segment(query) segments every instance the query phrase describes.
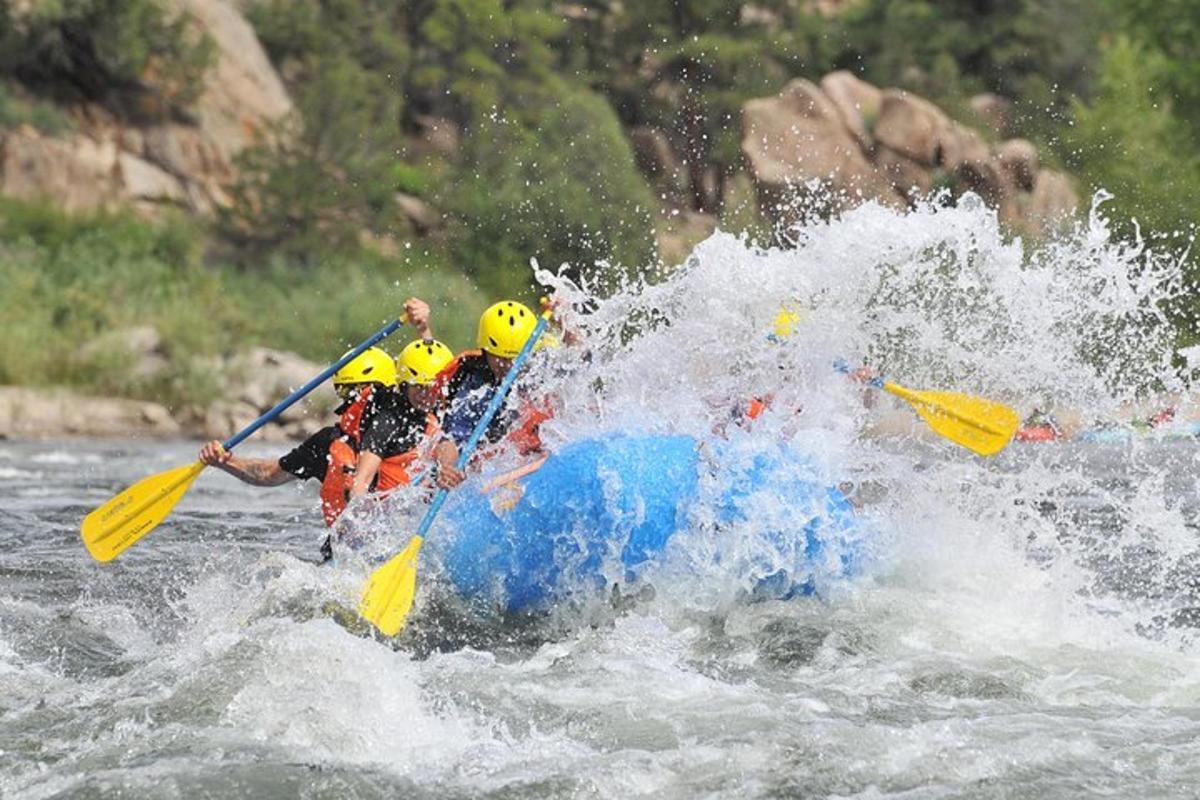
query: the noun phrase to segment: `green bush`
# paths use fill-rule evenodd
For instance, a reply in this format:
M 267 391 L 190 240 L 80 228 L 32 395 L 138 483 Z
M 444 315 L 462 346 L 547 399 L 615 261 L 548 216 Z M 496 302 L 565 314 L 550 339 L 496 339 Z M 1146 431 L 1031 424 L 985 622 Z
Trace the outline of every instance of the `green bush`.
M 67 117 L 56 105 L 34 97 L 30 97 L 22 92 L 14 92 L 10 87 L 0 82 L 0 130 L 27 124 L 46 134 L 53 135 L 61 133 L 70 128 L 70 123 Z
M 649 264 L 653 254 L 650 193 L 634 162 L 632 152 L 609 105 L 596 93 L 563 87 L 555 100 L 528 112 L 535 128 L 502 118 L 480 124 L 465 143 L 464 162 L 442 203 L 453 212 L 451 247 L 461 268 L 489 288 L 507 292 L 530 287 L 529 258 L 537 258 L 542 266 L 554 269 L 566 261 L 576 273 L 589 271 L 597 261 L 607 260 L 636 269 Z
M 259 345 L 290 350 L 327 363 L 399 313 L 403 300 L 412 293 L 427 299 L 435 309 L 434 331 L 454 347 L 471 346 L 477 315 L 489 302 L 465 278 L 420 253 L 408 259 L 333 259 L 316 269 L 301 269 L 278 258 L 255 273 L 231 266 L 206 266 L 200 262 L 199 240 L 193 224 L 183 219 L 155 226 L 124 215 L 66 216 L 46 206 L 0 200 L 0 317 L 5 320 L 5 336 L 0 338 L 0 383 L 70 386 L 85 391 L 153 399 L 174 406 L 212 401 L 219 390 L 205 359 Z M 131 377 L 129 354 L 111 349 L 89 352 L 88 344 L 111 332 L 149 324 L 159 332 L 169 363 L 168 370 L 148 381 Z M 403 330 L 389 346 L 397 351 L 408 334 Z

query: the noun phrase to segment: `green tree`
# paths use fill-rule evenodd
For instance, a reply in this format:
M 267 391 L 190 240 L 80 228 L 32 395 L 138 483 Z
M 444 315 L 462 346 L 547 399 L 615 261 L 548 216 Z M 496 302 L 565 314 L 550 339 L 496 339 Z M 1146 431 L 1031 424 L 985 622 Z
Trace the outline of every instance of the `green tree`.
M 588 11 L 560 41 L 560 57 L 565 66 L 606 95 L 626 125 L 652 125 L 665 131 L 687 166 L 691 207 L 713 212 L 721 206 L 726 180 L 741 168 L 740 119 L 742 104 L 750 98 L 776 92 L 789 77 L 819 71 L 827 62 L 821 36 L 823 22 L 785 0 L 771 0 L 753 5 L 757 17 L 747 17 L 746 9 L 738 4 L 709 0 L 687 3 L 630 3 L 617 12 L 608 0 L 592 0 L 581 5 Z
M 864 0 L 850 6 L 828 33 L 837 42 L 834 66 L 852 70 L 878 85 L 903 87 L 918 92 L 951 109 L 959 108 L 968 94 L 988 90 L 1017 101 L 1021 115 L 1017 127 L 1027 134 L 1049 129 L 1044 121 L 1049 115 L 1064 119 L 1071 95 L 1087 95 L 1095 57 L 1095 41 L 1110 19 L 1101 4 L 1080 0 L 923 0 L 899 3 L 887 0 Z
M 1154 87 L 1162 86 L 1164 73 L 1171 69 L 1171 62 L 1162 54 L 1135 44 L 1127 37 L 1119 37 L 1104 50 L 1096 91 L 1090 102 L 1075 99 L 1072 110 L 1075 123 L 1063 131 L 1061 138 L 1062 154 L 1067 163 L 1091 190 L 1105 189 L 1114 196 L 1106 211 L 1124 233 L 1131 233 L 1134 219 L 1145 233 L 1167 234 L 1191 230 L 1200 213 L 1200 201 L 1194 189 L 1200 182 L 1200 158 L 1188 127 L 1177 118 L 1167 93 Z
M 1200 132 L 1200 5 L 1188 0 L 1120 0 L 1112 3 L 1122 27 L 1129 35 L 1162 55 L 1160 74 L 1161 84 L 1175 104 L 1176 113 L 1188 121 L 1196 132 Z
M 46 0 L 29 4 L 0 0 L 0 74 L 7 74 L 40 91 L 69 101 L 88 100 L 106 102 L 121 111 L 145 113 L 156 107 L 147 98 L 158 99 L 161 111 L 184 107 L 194 99 L 203 85 L 203 76 L 213 57 L 212 43 L 189 24 L 185 15 L 170 13 L 159 0 Z
M 545 0 L 428 0 L 413 3 L 409 25 L 416 66 L 409 77 L 407 92 L 423 112 L 445 116 L 467 127 L 498 112 L 519 114 L 531 96 L 543 92 L 546 82 L 553 78 L 554 54 L 549 43 L 562 32 L 562 21 L 548 10 Z
M 403 81 L 410 64 L 410 51 L 404 33 L 405 18 L 391 3 L 378 0 L 267 0 L 252 5 L 248 12 L 269 54 L 285 76 L 298 113 L 268 140 L 244 153 L 241 160 L 243 180 L 234 193 L 234 204 L 223 219 L 225 235 L 241 246 L 244 255 L 258 262 L 268 252 L 280 251 L 309 261 L 328 251 L 356 247 L 360 230 L 392 232 L 397 224 L 392 168 L 405 145 L 400 123 L 404 109 Z
M 555 268 L 567 261 L 576 274 L 587 272 L 597 260 L 608 260 L 636 269 L 648 264 L 653 252 L 650 218 L 651 199 L 616 117 L 603 98 L 589 91 L 558 85 L 556 101 L 526 111 L 524 122 L 505 118 L 483 121 L 475 127 L 465 146 L 464 161 L 443 202 L 452 212 L 453 249 L 462 268 L 491 288 L 508 291 L 528 288 L 528 260 L 535 256 L 544 267 Z

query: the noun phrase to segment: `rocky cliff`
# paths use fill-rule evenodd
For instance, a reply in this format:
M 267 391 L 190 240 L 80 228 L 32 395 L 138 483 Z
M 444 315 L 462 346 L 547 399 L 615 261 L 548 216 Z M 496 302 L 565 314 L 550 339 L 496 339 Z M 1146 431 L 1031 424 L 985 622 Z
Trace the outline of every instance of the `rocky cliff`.
M 166 206 L 203 214 L 228 204 L 228 188 L 236 181 L 235 156 L 291 113 L 291 101 L 249 23 L 229 0 L 171 0 L 169 5 L 186 16 L 214 45 L 214 61 L 204 75 L 202 91 L 184 114 L 163 114 L 148 120 L 133 121 L 126 115 L 117 115 L 98 104 L 84 104 L 68 110 L 73 130 L 70 134 L 47 136 L 28 126 L 0 132 L 0 194 L 27 199 L 44 198 L 69 211 L 130 206 L 149 215 Z M 143 79 L 152 85 L 153 74 Z

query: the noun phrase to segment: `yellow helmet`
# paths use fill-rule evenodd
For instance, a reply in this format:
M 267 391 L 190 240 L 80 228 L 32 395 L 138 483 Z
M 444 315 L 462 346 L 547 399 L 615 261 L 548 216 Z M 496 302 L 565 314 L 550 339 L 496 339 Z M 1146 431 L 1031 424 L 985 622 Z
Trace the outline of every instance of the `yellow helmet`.
M 794 333 L 798 325 L 802 320 L 801 315 L 786 305 L 782 305 L 780 311 L 773 321 L 772 326 L 772 333 L 769 338 L 773 337 L 775 341 L 780 341 L 789 337 Z
M 401 382 L 428 385 L 432 384 L 437 376 L 453 359 L 453 353 L 446 345 L 436 340 L 413 340 L 403 349 L 397 359 L 398 377 Z
M 537 316 L 527 307 L 516 301 L 502 301 L 491 306 L 484 312 L 480 319 L 477 342 L 479 348 L 499 358 L 510 359 L 517 357 L 536 325 Z
M 333 380 L 335 386 L 371 383 L 379 383 L 392 388 L 397 382 L 395 361 L 379 347 L 372 347 L 357 356 L 335 373 Z

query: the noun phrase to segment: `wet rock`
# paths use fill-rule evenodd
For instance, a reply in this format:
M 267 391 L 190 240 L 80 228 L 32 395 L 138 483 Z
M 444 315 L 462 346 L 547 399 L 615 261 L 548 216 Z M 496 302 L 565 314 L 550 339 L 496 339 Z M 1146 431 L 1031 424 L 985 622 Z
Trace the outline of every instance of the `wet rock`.
M 51 438 L 75 436 L 102 437 L 172 437 L 180 435 L 180 427 L 165 407 L 155 403 L 121 399 L 92 397 L 59 390 L 39 390 L 16 387 L 0 387 L 0 438 Z
M 813 662 L 821 650 L 830 633 L 828 629 L 789 620 L 774 620 L 764 627 L 758 642 L 758 652 L 763 659 L 778 666 L 803 666 Z
M 1023 693 L 996 676 L 986 674 L 954 670 L 926 673 L 910 680 L 909 685 L 914 692 L 925 694 L 938 694 L 961 699 L 976 699 L 993 700 L 1024 697 Z

